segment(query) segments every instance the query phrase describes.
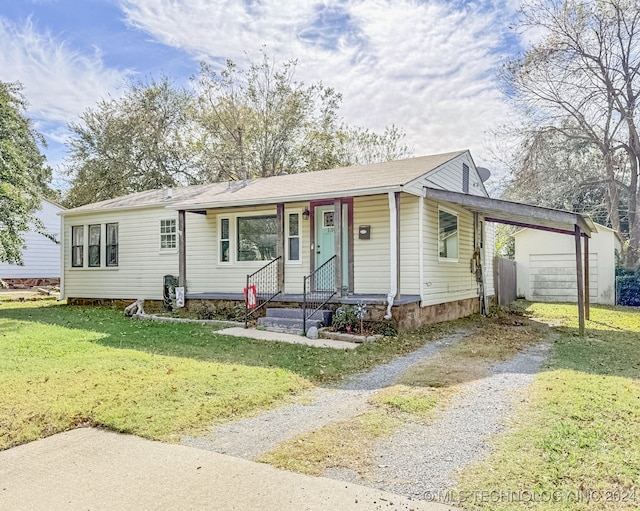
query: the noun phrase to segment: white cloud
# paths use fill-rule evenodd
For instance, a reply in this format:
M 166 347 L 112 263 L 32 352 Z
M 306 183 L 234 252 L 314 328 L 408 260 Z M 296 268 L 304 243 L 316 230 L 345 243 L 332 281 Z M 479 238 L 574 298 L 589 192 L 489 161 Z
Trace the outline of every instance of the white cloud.
M 189 51 L 195 58 L 243 60 L 245 51 L 254 51 L 263 45 L 280 59 L 298 58 L 298 78 L 310 84 L 319 80 L 342 93 L 344 98 L 342 112 L 347 122 L 379 130 L 392 123 L 407 131 L 407 140 L 417 154 L 470 148 L 478 160 L 485 159 L 486 151 L 483 145 L 486 132 L 506 118 L 506 108 L 497 89 L 495 71 L 504 52 L 502 34 L 513 11 L 513 1 L 464 4 L 442 1 L 393 0 L 301 1 L 283 3 L 279 0 L 216 1 L 202 0 L 121 0 L 121 6 L 129 24 L 152 35 L 157 41 Z
M 132 72 L 106 68 L 97 49 L 93 55 L 83 55 L 73 50 L 47 32 L 39 32 L 30 19 L 19 25 L 0 16 L 0 80 L 8 82 L 20 81 L 24 86 L 24 93 L 29 103 L 29 113 L 35 120 L 37 128 L 42 129 L 47 136 L 52 135 L 54 143 L 61 137 L 60 126 L 76 119 L 80 113 L 99 99 L 117 91 L 125 82 L 126 78 Z

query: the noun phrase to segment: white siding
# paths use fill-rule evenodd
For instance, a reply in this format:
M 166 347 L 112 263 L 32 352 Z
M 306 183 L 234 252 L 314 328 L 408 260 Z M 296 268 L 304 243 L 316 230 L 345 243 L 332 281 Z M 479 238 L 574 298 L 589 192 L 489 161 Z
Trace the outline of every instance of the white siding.
M 390 289 L 390 222 L 388 196 L 384 195 L 354 197 L 354 292 L 362 294 L 387 294 Z M 357 235 L 359 225 L 371 225 L 370 240 L 360 240 Z
M 178 250 L 160 251 L 160 219 L 177 218 L 177 212 L 158 207 L 123 212 L 108 212 L 77 215 L 65 217 L 64 248 L 64 291 L 66 297 L 87 298 L 127 298 L 162 299 L 163 276 L 167 274 L 178 275 Z M 71 227 L 75 225 L 105 224 L 118 222 L 119 240 L 117 267 L 104 267 L 104 227 L 102 239 L 101 260 L 103 268 L 87 268 L 87 250 L 85 245 L 84 268 L 71 268 Z M 192 219 L 201 215 L 187 215 L 187 232 Z
M 466 152 L 451 160 L 436 170 L 417 180 L 407 185 L 405 190 L 418 195 L 422 195 L 423 186 L 457 192 L 463 192 L 463 163 L 469 166 L 469 194 L 481 196 L 489 196 L 488 195 L 469 152 Z
M 401 295 L 417 295 L 420 293 L 419 270 L 419 241 L 418 228 L 419 224 L 418 211 L 418 203 L 422 198 L 407 194 L 401 194 L 400 203 L 401 218 L 400 227 L 400 264 L 401 270 L 400 289 Z
M 301 262 L 295 262 L 293 261 L 285 263 L 285 293 L 296 294 L 301 294 L 303 291 L 303 276 L 310 274 L 310 221 L 302 219 L 302 213 L 305 208 L 310 208 L 308 203 L 294 203 L 290 204 L 285 204 L 285 225 L 288 220 L 288 213 L 300 213 L 300 248 Z M 285 244 L 289 242 L 285 238 Z
M 276 205 L 257 207 L 208 210 L 207 215 L 187 215 L 187 286 L 190 293 L 218 292 L 225 293 L 241 293 L 246 285 L 246 277 L 266 264 L 268 261 L 237 261 L 237 218 L 244 216 L 276 215 Z M 300 251 L 302 262 L 285 262 L 285 293 L 302 293 L 303 276 L 309 274 L 309 220 L 302 220 L 302 212 L 309 204 L 285 204 L 285 223 L 289 213 L 300 213 L 301 241 Z M 230 259 L 228 263 L 219 261 L 218 225 L 221 218 L 228 218 L 230 229 Z M 199 216 L 200 220 L 193 219 Z
M 60 245 L 36 232 L 30 231 L 23 234 L 26 246 L 22 254 L 23 266 L 0 263 L 0 278 L 58 278 L 60 274 Z M 35 215 L 43 222 L 46 232 L 55 236 L 55 239 L 59 241 L 60 227 L 60 218 L 56 215 L 62 208 L 43 199 L 41 208 Z
M 470 270 L 470 263 L 473 253 L 473 214 L 455 205 L 447 203 L 440 204 L 436 201 L 425 200 L 424 241 L 424 295 L 423 306 L 433 305 L 463 299 L 478 297 L 478 289 L 474 274 Z M 447 211 L 458 214 L 459 244 L 459 252 L 457 261 L 443 260 L 439 258 L 438 237 L 438 211 L 439 206 Z

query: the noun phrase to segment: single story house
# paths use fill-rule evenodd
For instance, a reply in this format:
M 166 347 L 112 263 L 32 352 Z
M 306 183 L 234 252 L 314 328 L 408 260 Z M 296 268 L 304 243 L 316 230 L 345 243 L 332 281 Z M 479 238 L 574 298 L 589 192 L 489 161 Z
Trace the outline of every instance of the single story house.
M 29 288 L 37 286 L 57 285 L 60 280 L 61 263 L 60 252 L 60 246 L 58 242 L 44 236 L 33 229 L 24 233 L 25 248 L 22 253 L 23 261 L 22 265 L 9 264 L 0 262 L 0 278 L 11 288 Z M 43 198 L 40 209 L 34 214 L 43 224 L 45 231 L 54 236 L 55 240 L 59 240 L 60 228 L 60 221 L 58 215 L 64 208 L 49 200 Z
M 548 302 L 577 302 L 576 270 L 573 240 L 561 234 L 544 232 L 532 229 L 521 229 L 514 234 L 515 244 L 515 258 L 517 266 L 517 294 L 529 300 Z M 595 224 L 597 230 L 591 237 L 588 256 L 589 270 L 589 298 L 592 303 L 615 305 L 615 279 L 616 251 L 621 251 L 621 238 L 617 232 L 603 225 Z
M 63 275 L 61 295 L 73 303 L 138 299 L 162 301 L 164 275 L 176 275 L 185 291 L 186 307 L 245 302 L 245 291 L 273 299 L 269 306 L 297 305 L 329 296 L 333 304 L 366 301 L 371 320 L 392 319 L 400 329 L 414 328 L 428 322 L 448 320 L 479 311 L 493 294 L 493 270 L 494 232 L 492 222 L 515 218 L 529 225 L 538 222 L 550 227 L 590 234 L 590 228 L 580 215 L 527 206 L 525 211 L 513 211 L 514 204 L 489 198 L 479 173 L 468 150 L 402 160 L 298 174 L 142 192 L 62 211 Z

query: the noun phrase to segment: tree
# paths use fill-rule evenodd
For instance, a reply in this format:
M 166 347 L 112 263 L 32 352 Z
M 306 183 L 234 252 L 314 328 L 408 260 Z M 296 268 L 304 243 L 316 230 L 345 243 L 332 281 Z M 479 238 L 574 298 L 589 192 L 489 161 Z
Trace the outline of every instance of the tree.
M 0 261 L 12 264 L 22 264 L 23 233 L 33 228 L 46 236 L 42 223 L 34 216 L 34 212 L 41 206 L 41 199 L 47 192 L 47 186 L 51 179 L 51 169 L 45 165 L 45 158 L 39 149 L 45 145 L 44 138 L 33 128 L 30 120 L 25 115 L 26 101 L 22 93 L 22 86 L 17 83 L 8 83 L 0 81 Z
M 69 124 L 74 136 L 69 145 L 68 171 L 72 184 L 66 198 L 66 205 L 75 206 L 153 188 L 271 176 L 400 158 L 408 154 L 408 148 L 401 143 L 405 133 L 393 126 L 380 135 L 366 129 L 346 125 L 338 115 L 342 95 L 320 83 L 308 86 L 294 80 L 296 60 L 277 64 L 262 51 L 259 62 L 250 62 L 245 70 L 229 60 L 221 71 L 204 62 L 191 90 L 173 87 L 166 78 L 159 82 L 132 85 L 120 99 L 104 100 L 82 114 L 80 122 Z
M 512 156 L 512 176 L 503 193 L 503 198 L 528 203 L 535 203 L 541 206 L 579 212 L 589 214 L 595 221 L 605 224 L 610 223 L 610 207 L 606 200 L 607 191 L 600 172 L 604 165 L 601 153 L 591 144 L 581 139 L 568 137 L 556 129 L 535 129 L 521 134 L 520 151 Z M 627 227 L 626 216 L 617 220 L 623 229 Z
M 221 72 L 217 72 L 208 64 L 202 62 L 197 85 L 199 96 L 198 118 L 206 133 L 206 152 L 209 156 L 210 167 L 216 179 L 240 179 L 246 170 L 247 177 L 266 177 L 280 174 L 311 171 L 353 164 L 387 160 L 407 155 L 408 149 L 400 144 L 405 133 L 393 126 L 380 135 L 363 128 L 347 126 L 337 115 L 342 96 L 334 90 L 324 86 L 321 82 L 308 86 L 294 80 L 297 61 L 291 60 L 279 66 L 263 51 L 259 62 L 251 62 L 245 71 L 229 59 Z
M 610 225 L 630 238 L 626 264 L 630 267 L 636 267 L 640 254 L 640 223 L 638 175 L 639 171 L 640 141 L 637 126 L 637 100 L 640 93 L 640 31 L 640 6 L 633 0 L 528 0 L 522 6 L 522 29 L 533 28 L 543 36 L 519 58 L 509 63 L 505 73 L 508 96 L 518 104 L 537 127 L 534 131 L 543 132 L 555 131 L 564 139 L 578 142 L 577 147 L 588 147 L 599 154 L 591 158 L 596 178 L 590 174 L 580 185 L 600 189 Z M 622 230 L 619 213 L 620 206 L 626 207 L 627 231 Z M 562 176 L 573 176 L 571 171 Z
M 280 69 L 263 53 L 260 63 L 251 62 L 247 70 L 239 69 L 234 62 L 228 60 L 224 69 L 219 74 L 208 64 L 202 62 L 197 85 L 199 96 L 199 120 L 206 133 L 206 151 L 209 156 L 210 165 L 217 180 L 241 179 L 245 170 L 249 177 L 265 177 L 286 173 L 299 172 L 306 163 L 304 156 L 309 147 L 323 148 L 325 144 L 318 144 L 333 124 L 340 97 L 338 93 L 319 84 L 308 87 L 294 81 L 295 61 L 288 61 Z M 326 159 L 322 156 L 318 156 L 319 162 Z
M 185 89 L 173 86 L 167 77 L 146 84 L 141 82 L 131 84 L 123 96 L 118 99 L 101 100 L 94 108 L 89 108 L 80 116 L 81 122 L 70 123 L 69 127 L 74 137 L 70 140 L 66 172 L 71 178 L 72 185 L 65 198 L 65 204 L 71 207 L 150 189 L 200 183 L 199 129 L 193 118 L 193 94 Z

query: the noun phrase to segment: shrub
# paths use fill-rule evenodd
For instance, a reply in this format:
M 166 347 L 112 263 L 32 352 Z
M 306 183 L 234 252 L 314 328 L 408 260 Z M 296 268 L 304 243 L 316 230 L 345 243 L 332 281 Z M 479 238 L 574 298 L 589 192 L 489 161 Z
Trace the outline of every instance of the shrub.
M 360 322 L 356 316 L 354 308 L 349 306 L 344 306 L 338 308 L 333 315 L 332 328 L 333 326 L 334 331 L 351 333 L 359 332 Z

